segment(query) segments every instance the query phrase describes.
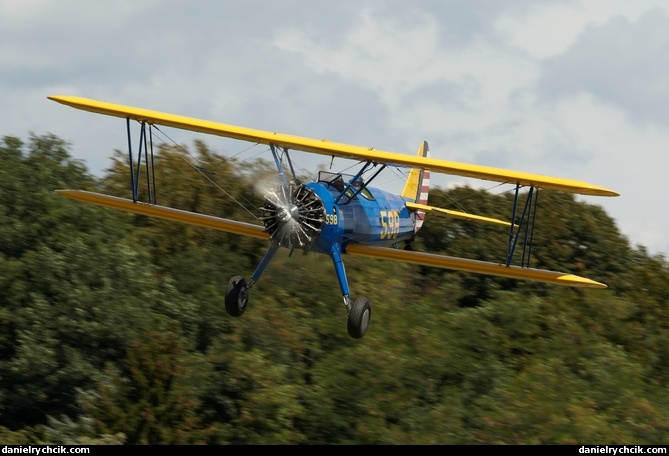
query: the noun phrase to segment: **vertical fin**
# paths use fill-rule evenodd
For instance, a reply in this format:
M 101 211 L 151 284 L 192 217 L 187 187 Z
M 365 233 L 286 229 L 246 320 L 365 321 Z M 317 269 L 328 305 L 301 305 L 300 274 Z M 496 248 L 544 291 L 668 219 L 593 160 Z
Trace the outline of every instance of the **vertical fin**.
M 412 168 L 409 175 L 402 192 L 402 196 L 405 200 L 426 205 L 427 203 L 430 184 L 430 171 L 417 168 Z M 419 148 L 417 156 L 424 157 L 429 157 L 429 147 L 427 142 L 423 141 Z M 425 216 L 425 212 L 421 211 L 416 211 L 416 224 L 415 231 L 417 232 L 422 226 Z

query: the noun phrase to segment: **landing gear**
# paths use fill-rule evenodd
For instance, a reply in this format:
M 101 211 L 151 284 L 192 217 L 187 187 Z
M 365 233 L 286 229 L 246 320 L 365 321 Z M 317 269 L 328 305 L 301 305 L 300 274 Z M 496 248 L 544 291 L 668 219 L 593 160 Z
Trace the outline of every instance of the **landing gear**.
M 340 284 L 344 304 L 348 312 L 348 318 L 347 327 L 349 336 L 355 339 L 361 339 L 368 330 L 371 319 L 371 303 L 369 299 L 360 297 L 351 302 L 349 289 L 343 262 L 341 258 L 341 248 L 338 244 L 334 244 L 330 253 L 332 257 Z M 243 315 L 247 308 L 250 290 L 260 277 L 279 248 L 280 244 L 276 242 L 271 244 L 269 249 L 256 269 L 249 282 L 243 276 L 235 276 L 230 279 L 225 294 L 225 307 L 228 314 L 233 317 L 239 317 Z
M 347 327 L 349 336 L 355 339 L 362 338 L 368 330 L 371 318 L 371 303 L 368 298 L 359 297 L 351 304 L 348 315 L 348 323 Z
M 259 279 L 279 248 L 300 249 L 306 254 L 316 245 L 318 251 L 323 252 L 325 247 L 329 245 L 329 252 L 334 264 L 342 294 L 343 300 L 348 312 L 348 334 L 355 339 L 362 338 L 368 330 L 371 317 L 371 302 L 366 298 L 359 298 L 351 302 L 349 289 L 342 257 L 343 249 L 337 239 L 344 232 L 344 227 L 336 215 L 327 223 L 334 226 L 329 226 L 321 243 L 316 244 L 323 233 L 328 215 L 323 201 L 314 187 L 302 184 L 296 177 L 286 148 L 283 152 L 288 160 L 293 179 L 289 182 L 284 176 L 282 162 L 273 143 L 269 143 L 282 183 L 280 187 L 266 194 L 264 204 L 260 209 L 264 229 L 272 242 L 268 250 L 248 282 L 241 276 L 235 276 L 230 279 L 225 295 L 225 307 L 228 314 L 233 317 L 239 317 L 246 311 L 250 289 Z M 368 162 L 355 179 L 359 178 L 364 170 L 372 162 Z
M 247 307 L 249 291 L 246 279 L 241 276 L 235 276 L 230 279 L 225 295 L 225 307 L 228 314 L 233 317 L 240 317 L 245 311 Z
M 342 258 L 342 250 L 340 244 L 334 243 L 331 248 L 330 255 L 333 261 L 341 290 L 344 303 L 348 311 L 348 323 L 347 327 L 349 336 L 355 339 L 363 338 L 369 327 L 371 316 L 371 302 L 366 298 L 360 297 L 351 303 L 349 287 Z

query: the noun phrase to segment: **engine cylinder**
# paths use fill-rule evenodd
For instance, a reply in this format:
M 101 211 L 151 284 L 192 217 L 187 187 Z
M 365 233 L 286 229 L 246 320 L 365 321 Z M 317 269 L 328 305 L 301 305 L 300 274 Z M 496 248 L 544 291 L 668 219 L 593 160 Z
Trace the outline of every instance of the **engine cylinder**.
M 264 225 L 266 232 L 270 234 L 270 238 L 282 247 L 303 249 L 306 253 L 321 231 L 325 220 L 325 208 L 323 202 L 313 190 L 306 187 L 302 184 L 291 182 L 288 187 L 282 186 L 266 195 L 264 205 L 260 208 L 261 214 L 260 218 Z

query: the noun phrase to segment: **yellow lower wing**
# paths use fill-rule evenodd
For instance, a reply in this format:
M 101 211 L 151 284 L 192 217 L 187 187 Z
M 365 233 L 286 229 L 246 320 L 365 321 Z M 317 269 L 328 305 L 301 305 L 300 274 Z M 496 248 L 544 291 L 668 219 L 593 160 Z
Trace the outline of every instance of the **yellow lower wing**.
M 133 119 L 150 123 L 253 142 L 330 156 L 380 163 L 400 167 L 418 168 L 448 174 L 499 182 L 557 190 L 573 193 L 597 196 L 618 196 L 617 192 L 598 186 L 580 181 L 463 163 L 378 150 L 371 147 L 357 146 L 291 135 L 253 129 L 128 106 L 99 101 L 75 96 L 48 96 L 52 100 L 79 109 L 106 115 Z
M 243 222 L 230 220 L 202 214 L 161 206 L 144 203 L 97 193 L 78 190 L 56 190 L 56 192 L 69 198 L 86 203 L 108 207 L 135 213 L 199 226 L 249 236 L 265 239 L 269 239 L 269 235 L 265 232 L 262 226 Z
M 347 254 L 400 261 L 428 266 L 511 278 L 544 282 L 564 286 L 594 288 L 607 288 L 607 285 L 586 278 L 571 274 L 553 271 L 516 267 L 518 266 L 506 266 L 502 264 L 410 251 L 389 248 L 373 247 L 355 244 L 349 244 L 346 248 Z
M 349 244 L 346 248 L 347 254 L 394 260 L 435 267 L 521 279 L 539 281 L 560 285 L 580 287 L 606 288 L 606 285 L 589 279 L 570 274 L 550 271 L 507 266 L 495 263 L 387 248 L 372 247 L 354 244 Z M 135 213 L 199 226 L 264 239 L 270 238 L 262 226 L 161 206 L 149 204 L 92 192 L 77 190 L 56 190 L 56 192 L 69 198 L 86 203 L 108 207 Z

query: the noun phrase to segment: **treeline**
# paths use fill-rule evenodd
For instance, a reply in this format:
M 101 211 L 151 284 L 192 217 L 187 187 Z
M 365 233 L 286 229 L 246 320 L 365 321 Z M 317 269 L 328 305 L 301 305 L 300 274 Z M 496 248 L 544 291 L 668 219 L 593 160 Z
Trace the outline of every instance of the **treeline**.
M 641 246 L 632 247 L 602 208 L 556 192 L 542 192 L 532 266 L 576 273 L 609 284 L 607 290 L 581 290 L 361 258 L 345 258 L 352 293 L 373 299 L 373 324 L 364 339 L 352 340 L 346 333 L 346 314 L 330 259 L 324 256 L 279 253 L 252 292 L 248 311 L 239 319 L 228 318 L 222 301 L 229 277 L 239 274 L 249 277 L 268 246 L 257 240 L 77 203 L 53 192 L 61 188 L 92 190 L 127 197 L 129 180 L 123 155 L 117 152 L 106 175 L 97 179 L 70 154 L 70 145 L 52 134 L 21 139 L 5 135 L 0 145 L 0 441 L 6 444 L 499 444 L 661 444 L 669 441 L 669 284 L 665 257 L 651 255 Z M 219 156 L 197 141 L 189 152 L 210 180 L 193 171 L 179 147 L 161 146 L 157 167 L 159 204 L 253 222 L 251 209 L 261 203 L 254 184 L 268 171 L 265 164 L 244 165 Z M 475 259 L 498 260 L 504 257 L 508 233 L 496 227 L 433 217 L 424 225 L 416 248 Z M 474 213 L 500 217 L 508 216 L 513 197 L 464 188 L 431 191 L 431 203 L 444 207 L 464 207 Z

